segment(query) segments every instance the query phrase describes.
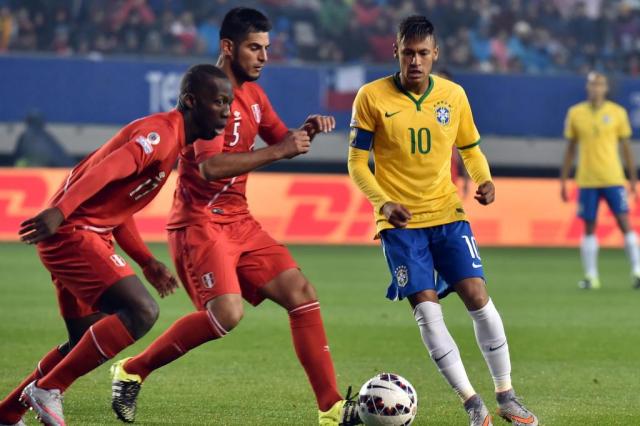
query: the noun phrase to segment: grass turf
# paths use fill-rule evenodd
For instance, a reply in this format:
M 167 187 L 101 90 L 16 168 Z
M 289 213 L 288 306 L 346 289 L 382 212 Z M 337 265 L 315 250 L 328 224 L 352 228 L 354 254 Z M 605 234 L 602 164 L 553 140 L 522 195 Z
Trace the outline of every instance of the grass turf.
M 509 339 L 515 388 L 546 425 L 605 425 L 640 424 L 640 292 L 630 289 L 627 260 L 621 250 L 602 250 L 600 260 L 603 290 L 583 293 L 575 287 L 581 273 L 577 250 L 549 249 L 483 249 L 482 253 L 490 292 L 503 317 Z M 143 387 L 136 424 L 251 425 L 317 425 L 317 416 L 313 395 L 292 349 L 286 312 L 269 302 L 256 309 L 247 306 L 245 317 L 239 327 L 222 340 L 206 344 L 151 375 Z M 389 275 L 380 249 L 372 247 L 292 247 L 292 251 L 319 294 L 341 389 L 352 383 L 355 388 L 379 371 L 392 371 L 407 377 L 416 387 L 419 398 L 418 416 L 414 425 L 461 425 L 467 422 L 465 413 L 427 356 L 407 303 L 390 303 L 384 297 Z M 51 284 L 32 247 L 0 243 L 0 256 L 3 264 L 0 291 L 0 395 L 4 395 L 27 374 L 46 351 L 65 340 L 64 326 L 58 314 Z M 107 364 L 80 379 L 66 392 L 65 414 L 69 424 L 90 425 L 118 424 L 110 410 L 110 383 Z M 453 295 L 443 301 L 446 323 L 458 344 L 470 379 L 490 407 L 494 406 L 491 380 L 474 338 L 471 322 L 461 302 Z M 136 354 L 177 318 L 193 309 L 183 291 L 160 302 L 162 316 L 147 337 L 122 353 L 121 357 Z M 158 257 L 169 261 L 165 245 L 154 245 Z M 36 424 L 29 414 L 27 423 Z

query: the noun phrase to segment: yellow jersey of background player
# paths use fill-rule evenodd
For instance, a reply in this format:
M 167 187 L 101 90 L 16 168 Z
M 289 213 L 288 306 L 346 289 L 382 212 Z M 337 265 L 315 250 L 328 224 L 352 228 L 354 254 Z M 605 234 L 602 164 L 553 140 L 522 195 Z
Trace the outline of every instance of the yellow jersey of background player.
M 566 183 L 577 149 L 579 160 L 576 172 L 576 181 L 579 188 L 578 216 L 585 222 L 585 235 L 581 243 L 581 253 L 584 270 L 584 279 L 577 284 L 583 289 L 597 289 L 601 287 L 597 265 L 598 242 L 595 232 L 598 207 L 600 199 L 604 199 L 615 217 L 620 229 L 624 234 L 625 248 L 631 264 L 631 275 L 634 288 L 640 289 L 640 255 L 637 244 L 637 238 L 629 222 L 627 193 L 624 187 L 626 180 L 619 154 L 619 148 L 621 147 L 629 178 L 629 189 L 635 199 L 637 175 L 629 139 L 632 133 L 627 113 L 623 107 L 606 99 L 609 88 L 607 77 L 600 73 L 592 72 L 587 75 L 587 100 L 570 107 L 565 122 L 564 135 L 568 143 L 561 171 L 561 196 L 565 203 L 568 199 Z
M 373 204 L 377 227 L 392 278 L 386 297 L 393 300 L 409 299 L 425 345 L 441 373 L 463 402 L 472 426 L 491 425 L 491 417 L 486 406 L 469 382 L 456 345 L 446 327 L 438 300 L 454 290 L 461 297 L 472 317 L 478 343 L 493 377 L 500 415 L 517 425 L 537 425 L 537 418 L 517 400 L 511 384 L 510 358 L 502 321 L 486 290 L 482 263 L 474 237 L 451 179 L 451 150 L 454 145 L 460 150 L 465 166 L 474 182 L 479 185 L 475 198 L 484 205 L 494 201 L 494 187 L 487 162 L 479 147 L 480 139 L 465 92 L 459 85 L 430 74 L 439 53 L 433 26 L 424 16 L 412 16 L 401 22 L 393 54 L 399 60 L 400 72 L 367 84 L 360 89 L 354 102 L 348 165 L 350 176 Z M 374 155 L 375 176 L 367 166 L 371 149 Z

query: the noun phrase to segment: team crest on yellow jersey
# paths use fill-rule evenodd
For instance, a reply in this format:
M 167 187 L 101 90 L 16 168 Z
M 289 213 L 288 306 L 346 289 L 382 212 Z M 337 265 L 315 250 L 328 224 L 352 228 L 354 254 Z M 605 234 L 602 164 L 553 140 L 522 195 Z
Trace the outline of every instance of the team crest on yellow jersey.
M 434 109 L 436 119 L 441 125 L 446 126 L 450 124 L 452 105 L 445 101 L 440 101 L 435 104 Z

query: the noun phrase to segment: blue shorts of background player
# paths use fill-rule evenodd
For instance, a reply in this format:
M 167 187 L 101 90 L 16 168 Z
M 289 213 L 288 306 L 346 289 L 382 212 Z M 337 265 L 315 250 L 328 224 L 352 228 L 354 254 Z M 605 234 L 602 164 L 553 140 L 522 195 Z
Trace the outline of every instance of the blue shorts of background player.
M 440 299 L 456 289 L 452 286 L 467 278 L 478 277 L 484 279 L 484 274 L 480 256 L 469 223 L 463 220 L 432 227 L 411 229 L 401 228 L 388 229 L 380 232 L 384 252 L 392 277 L 392 281 L 387 292 L 387 299 L 399 300 L 425 290 L 435 290 Z
M 622 186 L 609 186 L 611 187 L 593 188 L 580 188 L 579 193 L 579 197 L 578 216 L 587 222 L 592 222 L 596 221 L 599 202 L 601 198 L 605 199 L 610 209 L 614 215 L 628 213 L 629 209 L 626 194 L 626 189 Z

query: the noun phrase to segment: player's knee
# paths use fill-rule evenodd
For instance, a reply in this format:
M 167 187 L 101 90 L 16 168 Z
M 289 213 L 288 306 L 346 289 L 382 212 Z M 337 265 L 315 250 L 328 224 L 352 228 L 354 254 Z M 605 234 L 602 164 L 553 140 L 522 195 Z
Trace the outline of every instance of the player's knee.
M 224 329 L 228 332 L 230 331 L 238 325 L 244 316 L 244 310 L 241 298 L 228 300 L 222 304 L 220 303 L 209 306 L 207 308 Z
M 301 278 L 297 286 L 296 285 L 295 295 L 298 300 L 296 304 L 300 305 L 299 304 L 315 300 L 317 300 L 317 294 L 314 286 L 301 274 Z
M 127 313 L 132 327 L 132 336 L 136 339 L 140 338 L 150 330 L 157 320 L 159 316 L 159 307 L 156 301 L 152 297 L 138 303 L 135 307 Z

